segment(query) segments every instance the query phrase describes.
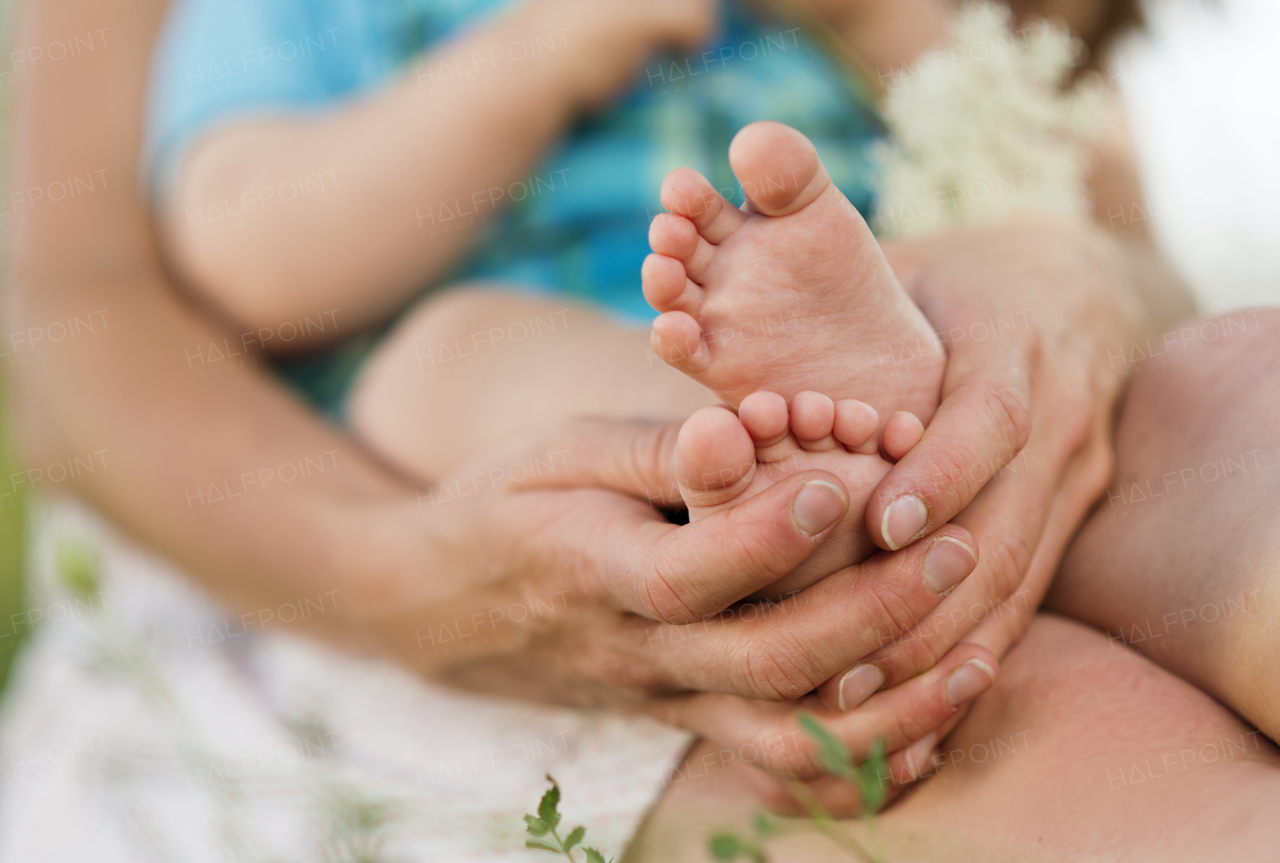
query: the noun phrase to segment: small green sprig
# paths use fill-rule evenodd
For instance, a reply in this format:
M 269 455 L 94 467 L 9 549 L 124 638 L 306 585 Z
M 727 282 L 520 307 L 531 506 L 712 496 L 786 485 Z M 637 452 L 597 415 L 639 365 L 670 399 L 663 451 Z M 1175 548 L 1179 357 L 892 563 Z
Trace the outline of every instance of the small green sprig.
M 885 804 L 886 793 L 882 777 L 888 775 L 884 738 L 877 738 L 873 744 L 867 759 L 859 765 L 855 764 L 843 742 L 828 731 L 811 713 L 802 710 L 798 716 L 799 724 L 817 746 L 819 761 L 825 770 L 849 783 L 859 790 L 865 812 L 875 815 Z
M 857 789 L 863 802 L 863 819 L 874 836 L 877 829 L 876 815 L 886 802 L 886 793 L 882 778 L 888 774 L 884 739 L 876 739 L 866 760 L 859 765 L 854 762 L 845 745 L 808 712 L 802 711 L 798 714 L 798 723 L 815 745 L 819 762 L 828 773 L 842 779 Z M 731 830 L 717 832 L 709 838 L 709 851 L 714 860 L 733 861 L 742 858 L 754 863 L 768 863 L 764 845 L 770 839 L 788 831 L 767 815 L 760 813 L 753 820 L 751 837 L 745 837 Z M 827 812 L 816 795 L 804 783 L 793 780 L 787 783 L 791 793 L 804 808 L 816 827 L 836 844 L 865 863 L 883 863 L 883 855 L 872 853 L 852 836 L 840 830 L 835 819 Z
M 863 818 L 874 837 L 877 830 L 876 815 L 884 805 L 887 797 L 883 780 L 888 775 L 885 740 L 876 739 L 866 760 L 859 764 L 854 761 L 845 745 L 808 712 L 801 711 L 798 716 L 799 725 L 816 746 L 819 763 L 827 772 L 844 780 L 857 789 L 863 802 Z M 573 849 L 581 847 L 587 863 L 609 863 L 598 850 L 581 845 L 586 828 L 578 825 L 562 839 L 559 832 L 561 816 L 558 810 L 561 794 L 557 782 L 549 774 L 545 777 L 551 784 L 539 803 L 537 815 L 525 815 L 528 848 L 559 854 L 576 863 Z M 708 849 L 713 859 L 721 861 L 744 859 L 753 863 L 768 863 L 765 843 L 794 829 L 762 812 L 753 817 L 751 836 L 746 837 L 732 830 L 719 831 L 710 836 Z M 818 798 L 803 782 L 791 780 L 787 787 L 804 808 L 816 827 L 836 844 L 864 863 L 884 863 L 883 854 L 873 854 L 853 837 L 839 829 L 837 822 L 825 809 Z
M 562 818 L 557 808 L 562 794 L 556 781 L 549 774 L 545 777 L 551 784 L 539 803 L 537 816 L 525 814 L 526 831 L 531 838 L 526 840 L 526 847 L 559 854 L 576 863 L 578 859 L 573 856 L 574 849 L 579 846 L 585 836 L 585 826 L 577 826 L 562 839 L 557 830 Z M 581 846 L 587 863 L 611 863 L 596 848 Z

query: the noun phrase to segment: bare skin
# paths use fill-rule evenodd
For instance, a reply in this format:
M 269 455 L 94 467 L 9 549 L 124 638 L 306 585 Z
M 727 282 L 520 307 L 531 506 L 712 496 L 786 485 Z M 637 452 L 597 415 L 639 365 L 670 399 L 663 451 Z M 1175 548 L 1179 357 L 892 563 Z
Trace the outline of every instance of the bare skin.
M 1135 479 L 1164 475 L 1182 463 L 1198 468 L 1243 445 L 1258 450 L 1260 464 L 1213 482 L 1190 481 L 1164 502 L 1100 503 L 1068 554 L 1049 601 L 1057 609 L 1073 608 L 1131 634 L 1170 624 L 1177 631 L 1132 643 L 1060 617 L 1042 614 L 1006 658 L 997 684 L 978 700 L 932 761 L 936 770 L 881 818 L 886 859 L 912 861 L 1112 859 L 1135 860 L 1267 859 L 1280 836 L 1269 802 L 1280 790 L 1280 753 L 1271 741 L 1278 718 L 1268 660 L 1274 653 L 1275 537 L 1280 529 L 1280 511 L 1267 503 L 1275 493 L 1275 455 L 1280 447 L 1274 415 L 1280 394 L 1275 345 L 1280 334 L 1280 314 L 1247 312 L 1186 325 L 1218 337 L 1191 342 L 1137 374 L 1118 429 L 1118 476 L 1127 493 Z M 674 861 L 703 859 L 708 824 L 746 824 L 754 808 L 755 775 L 735 753 L 708 746 L 692 752 L 627 859 Z M 780 861 L 849 859 L 813 832 L 770 846 Z M 794 811 L 796 803 L 772 787 L 771 806 Z M 1227 600 L 1254 596 L 1245 609 L 1226 618 Z M 1206 620 L 1199 612 L 1216 606 L 1223 618 Z M 872 841 L 862 828 L 846 828 L 864 842 Z M 1172 624 L 1158 612 L 1175 608 Z M 1175 612 L 1194 608 L 1192 621 Z
M 476 557 L 449 535 L 449 555 L 435 549 L 412 484 L 386 471 L 265 375 L 254 354 L 233 371 L 218 367 L 194 385 L 189 354 L 198 346 L 237 340 L 240 331 L 178 297 L 156 258 L 145 214 L 134 194 L 145 60 L 164 4 L 117 0 L 93 7 L 51 1 L 26 8 L 22 44 L 39 44 L 110 23 L 120 49 L 85 56 L 85 63 L 49 64 L 21 85 L 16 176 L 19 184 L 104 165 L 112 179 L 109 189 L 43 210 L 23 228 L 16 246 L 10 324 L 23 331 L 107 306 L 112 324 L 97 337 L 33 352 L 14 368 L 25 452 L 33 466 L 107 448 L 115 469 L 83 474 L 59 488 L 82 495 L 230 602 L 251 609 L 333 585 L 343 588 L 342 627 L 377 645 L 391 629 L 387 608 L 399 613 L 409 605 L 389 588 L 422 587 L 424 571 L 471 579 L 464 564 Z M 1077 452 L 1063 449 L 1064 475 L 1055 454 L 1045 469 L 996 480 L 1002 494 L 982 497 L 971 522 L 991 549 L 1013 534 L 1028 554 L 994 554 L 980 563 L 981 586 L 960 600 L 997 601 L 1016 585 L 1033 550 L 1074 528 L 1073 499 L 1092 500 L 1087 470 L 1078 481 L 1075 462 L 1093 463 L 1103 451 Z M 274 489 L 261 507 L 243 515 L 192 521 L 186 495 L 195 487 L 261 467 L 340 447 L 341 470 L 317 477 L 313 485 Z M 955 711 L 938 687 L 944 674 L 916 693 L 903 686 L 873 696 L 884 712 L 872 723 L 855 711 L 844 717 L 850 740 L 869 742 L 879 721 L 910 715 L 903 734 L 919 734 Z M 930 625 L 913 641 L 891 646 L 876 659 L 892 686 L 933 666 L 942 674 L 976 653 L 940 659 L 967 629 Z M 643 478 L 629 489 L 662 487 L 662 470 L 633 458 L 647 453 L 656 436 L 601 437 L 620 452 L 586 482 L 595 485 L 620 475 Z M 513 565 L 513 571 L 572 549 L 584 572 L 607 573 L 632 565 L 617 548 L 588 547 L 562 535 Z M 781 721 L 753 700 L 718 711 L 695 697 L 682 706 L 689 725 L 711 736 L 750 714 L 763 722 Z M 970 350 L 955 377 L 967 393 L 981 393 L 1003 376 L 984 373 L 993 352 Z M 1020 518 L 1028 498 L 1067 510 L 1040 546 L 1041 524 Z M 981 429 L 947 438 L 984 454 L 999 452 L 1009 431 Z M 803 550 L 782 499 L 777 522 L 759 522 L 789 555 Z M 1066 386 L 1038 386 L 1025 397 L 1067 410 L 1087 396 Z M 978 489 L 937 487 L 934 513 L 944 519 L 968 504 Z M 479 549 L 487 550 L 486 516 L 504 525 L 507 510 L 472 512 L 470 536 L 479 536 Z M 806 692 L 822 680 L 798 663 L 779 691 Z M 1002 651 L 1022 627 L 995 630 L 985 624 L 977 630 Z M 963 326 L 969 309 L 945 310 L 938 326 Z M 435 427 L 433 434 L 472 434 L 465 422 Z M 947 453 L 947 444 L 931 448 L 912 471 Z M 916 298 L 928 296 L 932 281 L 914 287 Z M 511 405 L 518 404 L 520 381 L 512 381 Z M 1061 422 L 1044 423 L 1051 443 Z M 907 554 L 905 563 L 918 568 L 922 556 Z M 798 651 L 804 647 L 789 639 L 779 646 Z M 988 621 L 1004 628 L 1011 616 Z M 396 654 L 412 663 L 417 651 Z
M 936 774 L 922 781 L 879 819 L 885 859 L 907 863 L 989 861 L 1267 859 L 1280 835 L 1268 804 L 1280 790 L 1280 754 L 1271 742 L 1202 692 L 1085 626 L 1050 615 L 1041 615 L 1005 661 L 1000 680 L 973 708 L 935 756 Z M 734 825 L 745 835 L 761 802 L 736 753 L 708 745 L 690 753 L 625 860 L 679 863 L 705 860 L 708 835 L 717 827 Z M 796 836 L 769 844 L 771 861 L 848 861 L 851 855 L 811 828 L 801 827 Z M 861 824 L 850 822 L 837 827 L 872 848 L 876 840 Z M 794 811 L 794 803 L 774 798 L 774 806 Z
M 1274 739 L 1280 740 L 1280 686 L 1270 662 L 1280 648 L 1280 589 L 1275 576 L 1280 558 L 1275 502 L 1280 488 L 1280 442 L 1276 434 L 1280 388 L 1280 313 L 1269 309 L 1239 312 L 1216 319 L 1187 321 L 1153 349 L 1160 354 L 1141 366 L 1127 397 L 1116 444 L 1119 469 L 1106 497 L 1074 543 L 1048 599 L 1048 607 L 1091 624 L 1231 707 Z
M 920 436 L 936 405 L 946 357 L 927 321 L 903 291 L 861 216 L 831 183 L 811 144 L 800 133 L 779 124 L 756 123 L 740 132 L 730 147 L 730 159 L 757 212 L 744 213 L 719 196 L 706 180 L 690 170 L 677 170 L 664 182 L 663 201 L 676 212 L 655 217 L 650 234 L 655 251 L 643 266 L 645 295 L 663 314 L 653 325 L 654 352 L 739 410 L 739 418 L 721 409 L 695 414 L 681 431 L 676 471 L 682 497 L 694 521 L 757 493 L 798 470 L 819 469 L 835 472 L 853 496 L 844 521 L 805 564 L 772 588 L 779 596 L 802 589 L 843 566 L 863 560 L 875 549 L 862 526 L 867 499 L 890 465 L 878 455 L 879 415 L 895 417 L 886 424 L 886 450 L 902 457 Z M 494 352 L 512 327 L 498 326 L 435 342 L 403 335 L 377 356 L 353 394 L 353 427 L 401 468 L 419 476 L 430 476 L 420 434 L 407 441 L 389 440 L 386 431 L 405 428 L 395 369 L 411 342 L 422 372 L 459 376 L 468 365 L 514 359 L 518 354 Z M 545 334 L 519 352 L 519 361 L 551 368 L 572 356 L 553 342 L 574 331 L 565 309 Z M 954 565 L 939 575 L 934 588 L 941 593 L 972 570 L 977 553 L 958 545 Z M 592 353 L 592 369 L 603 369 L 609 357 L 628 358 L 603 345 L 610 332 L 588 326 L 605 348 Z M 608 410 L 610 399 L 589 401 L 602 387 L 587 385 L 587 392 L 569 397 L 588 411 Z M 562 372 L 545 376 L 548 382 L 592 379 L 568 363 Z M 611 374 L 594 378 L 615 393 L 627 392 Z M 481 408 L 510 415 L 514 406 L 497 401 Z M 582 349 L 586 334 L 580 322 L 571 349 Z M 510 421 L 494 416 L 500 430 L 511 432 Z M 518 321 L 522 338 L 532 327 Z M 672 383 L 665 392 L 684 394 Z
M 953 358 L 942 387 L 944 401 L 935 433 L 890 469 L 868 502 L 865 537 L 856 531 L 848 534 L 854 544 L 896 548 L 949 522 L 983 490 L 989 493 L 963 518 L 983 531 L 980 543 L 993 550 L 977 563 L 976 575 L 917 627 L 920 636 L 871 659 L 883 686 L 911 678 L 939 660 L 976 622 L 961 609 L 1000 603 L 1018 594 L 1027 608 L 1035 607 L 1056 555 L 1104 480 L 1108 459 L 1106 432 L 1118 376 L 1100 367 L 1078 343 L 1088 343 L 1051 314 L 1064 304 L 1056 287 L 1041 297 L 1050 313 L 1013 337 L 980 345 L 951 345 Z M 1168 274 L 1150 248 L 1137 243 L 1101 243 L 1096 232 L 1041 225 L 1041 238 L 1075 266 L 1056 274 L 1065 281 L 1087 286 L 1071 294 L 1081 298 L 1062 315 L 1102 343 L 1156 331 L 1179 301 Z M 861 48 L 880 74 L 907 62 L 941 33 L 955 5 L 947 0 L 885 3 L 814 3 L 812 8 L 852 44 Z M 1008 253 L 991 248 L 972 285 L 955 285 L 956 276 L 916 248 L 892 258 L 901 281 L 939 330 L 962 331 L 976 323 L 1024 312 L 1030 304 L 1023 289 L 981 293 L 991 280 L 980 271 L 1006 268 Z M 359 324 L 404 299 L 416 266 L 419 280 L 457 252 L 460 245 L 419 258 L 419 250 L 383 249 L 379 244 L 397 236 L 396 230 L 376 231 L 375 240 L 317 271 L 287 266 L 276 269 L 281 284 L 303 273 L 308 300 L 303 313 L 313 312 L 314 289 L 342 271 L 342 262 L 360 261 L 359 251 L 374 249 L 374 259 L 358 265 L 361 289 L 353 299 L 362 310 L 342 322 Z M 430 448 L 432 442 L 412 436 L 439 418 L 434 401 L 416 398 L 420 366 L 400 372 L 413 380 L 408 387 L 385 387 L 381 417 L 395 417 L 397 425 L 378 431 L 404 449 L 379 449 L 383 459 L 403 468 L 416 460 L 400 453 Z M 369 115 L 355 111 L 328 118 L 316 128 L 288 129 L 287 163 L 291 166 L 308 150 L 301 139 L 319 128 L 320 152 L 332 155 L 352 151 L 346 144 L 369 117 L 397 117 L 397 130 L 418 129 L 424 119 L 419 112 L 387 110 L 389 101 Z M 349 190 L 381 190 L 357 206 L 339 206 L 345 216 L 358 211 L 360 227 L 381 225 L 379 204 L 400 199 L 408 187 L 435 189 L 437 160 L 420 160 L 416 143 L 410 143 L 413 183 L 363 175 Z M 698 16 L 689 14 L 688 4 L 627 7 L 655 26 L 622 27 L 645 37 L 599 59 L 601 63 L 634 56 L 643 42 L 681 41 L 700 28 Z M 1097 205 L 1137 201 L 1132 163 L 1119 158 L 1098 173 Z M 1012 478 L 1001 476 L 986 489 L 991 472 L 1002 470 L 1029 439 L 1033 417 L 1045 418 L 1031 468 Z M 263 152 L 282 152 L 274 132 L 221 164 L 265 166 L 267 179 L 279 162 L 260 158 Z M 311 254 L 317 235 L 295 222 L 282 243 L 268 242 L 267 258 L 291 244 L 296 258 L 301 236 L 307 266 L 329 256 Z M 999 651 L 1008 647 L 1027 618 L 1007 618 L 985 635 Z M 519 139 L 542 147 L 563 112 L 551 109 Z M 454 100 L 435 105 L 451 117 L 476 119 L 473 110 L 485 104 Z M 483 163 L 509 171 L 531 152 L 522 146 Z M 485 407 L 468 413 L 491 413 L 495 403 L 517 408 L 519 399 L 502 399 L 498 390 L 478 392 Z M 1021 242 L 1022 266 L 1007 267 L 1015 280 L 1043 263 Z M 432 437 L 459 435 L 465 444 L 451 451 L 464 453 L 471 430 L 452 420 Z M 469 148 L 445 180 L 477 176 L 465 170 L 476 151 Z M 207 258 L 217 266 L 235 265 L 254 256 L 216 253 Z M 327 228 L 325 253 L 339 249 L 331 221 L 322 220 L 311 228 Z M 1097 15 L 1069 15 L 1087 37 Z M 1091 2 L 1045 6 L 1055 12 L 1098 7 Z M 392 150 L 413 135 L 384 135 Z M 983 470 L 980 480 L 955 479 L 976 466 Z M 448 472 L 415 471 L 414 475 L 436 481 Z M 565 80 L 554 75 L 537 80 L 553 89 Z M 982 243 L 959 250 L 982 258 Z M 1037 4 L 1019 4 L 1019 13 L 1036 14 Z M 979 291 L 956 303 L 957 288 Z M 384 160 L 389 165 L 404 157 L 403 148 Z M 512 85 L 519 94 L 537 75 Z M 603 38 L 589 41 L 596 50 L 612 42 Z M 340 239 L 355 237 L 344 221 Z M 250 292 L 254 303 L 272 292 Z M 1059 341 L 1063 331 L 1073 332 L 1068 345 Z M 353 281 L 338 284 L 348 298 Z M 570 102 L 585 95 L 569 87 Z M 379 442 L 364 423 L 366 441 Z M 367 158 L 362 164 L 379 166 L 383 160 Z M 359 412 L 366 417 L 373 411 L 367 402 Z M 544 12 L 556 3 L 532 4 Z M 591 82 L 615 80 L 606 74 Z M 300 301 L 297 290 L 285 300 Z M 1045 375 L 1037 366 L 1055 366 Z M 701 395 L 685 391 L 692 401 Z
M 642 270 L 645 296 L 661 314 L 652 326 L 654 352 L 738 409 L 738 421 L 725 411 L 696 413 L 682 431 L 677 457 L 682 493 L 694 520 L 769 486 L 787 471 L 821 466 L 840 475 L 853 496 L 847 521 L 779 590 L 801 588 L 834 568 L 863 559 L 876 548 L 862 528 L 868 498 L 890 465 L 878 456 L 880 417 L 899 419 L 885 423 L 887 449 L 901 458 L 919 438 L 937 407 L 945 364 L 943 347 L 927 321 L 902 288 L 862 217 L 830 180 L 809 140 L 781 124 L 761 122 L 742 129 L 729 147 L 730 162 L 751 203 L 742 211 L 723 199 L 706 179 L 686 168 L 672 172 L 663 184 L 662 201 L 673 212 L 655 217 L 650 233 L 652 253 Z M 900 411 L 916 416 L 909 439 L 903 439 Z M 972 565 L 956 570 L 962 578 Z
M 104 309 L 106 327 L 56 344 L 44 343 L 11 357 L 16 424 L 25 459 L 33 469 L 102 452 L 107 462 L 56 483 L 45 476 L 36 491 L 77 495 L 242 612 L 332 590 L 341 598 L 322 633 L 356 649 L 378 651 L 438 677 L 497 686 L 510 679 L 528 685 L 531 662 L 543 676 L 538 695 L 579 703 L 608 701 L 656 711 L 728 746 L 789 720 L 785 708 L 761 700 L 801 696 L 852 659 L 832 651 L 820 657 L 777 616 L 764 625 L 737 623 L 663 651 L 652 644 L 677 641 L 675 624 L 647 616 L 672 612 L 654 603 L 658 586 L 679 591 L 680 613 L 700 618 L 724 608 L 708 606 L 736 578 L 743 594 L 776 580 L 808 557 L 829 526 L 796 520 L 795 498 L 815 479 L 824 495 L 840 484 L 833 475 L 808 471 L 721 518 L 676 528 L 643 502 L 678 501 L 670 465 L 675 430 L 647 424 L 559 424 L 539 440 L 576 457 L 562 487 L 526 494 L 492 488 L 465 508 L 424 506 L 420 485 L 389 471 L 349 436 L 323 421 L 268 374 L 265 359 L 251 350 L 232 364 L 208 360 L 209 347 L 239 343 L 239 331 L 191 303 L 167 279 L 158 257 L 136 178 L 146 60 L 165 4 L 114 0 L 91 6 L 51 0 L 23 8 L 17 45 L 41 45 L 110 24 L 111 49 L 41 66 L 16 84 L 15 186 L 26 189 L 100 165 L 108 186 L 25 214 L 15 237 L 6 323 L 23 334 Z M 546 619 L 547 627 L 512 631 L 449 664 L 423 654 L 416 635 L 421 627 L 491 609 L 496 596 L 528 595 L 580 596 L 573 613 Z M 844 717 L 848 739 L 866 746 L 888 716 L 906 715 L 901 742 L 955 712 L 942 689 L 949 673 L 973 657 L 997 665 L 990 652 L 976 645 L 958 649 L 929 675 L 881 700 L 882 713 Z M 863 578 L 813 606 L 872 630 L 889 592 L 920 578 L 921 548 L 863 565 Z M 239 488 L 234 508 L 200 504 L 198 488 L 247 482 L 263 468 L 308 457 L 329 467 L 301 482 Z M 789 680 L 752 670 L 762 655 L 788 657 Z M 573 646 L 588 626 L 603 637 L 589 653 Z M 790 771 L 813 754 L 794 750 L 773 766 Z M 687 692 L 695 677 L 716 693 Z M 969 541 L 965 530 L 947 526 L 942 532 Z M 715 641 L 719 658 L 702 648 Z

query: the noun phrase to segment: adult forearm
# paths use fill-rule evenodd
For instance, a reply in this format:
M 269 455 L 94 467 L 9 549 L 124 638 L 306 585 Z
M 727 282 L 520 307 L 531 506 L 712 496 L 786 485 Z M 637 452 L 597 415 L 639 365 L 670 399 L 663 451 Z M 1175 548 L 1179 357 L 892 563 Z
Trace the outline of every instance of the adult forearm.
M 360 328 L 400 307 L 417 288 L 448 267 L 511 198 L 524 197 L 519 188 L 573 114 L 569 80 L 573 61 L 566 30 L 529 14 L 514 14 L 423 56 L 388 90 L 313 118 L 255 120 L 216 132 L 192 149 L 164 217 L 167 237 L 180 272 L 248 328 L 270 327 L 303 314 L 339 309 L 323 339 Z M 216 230 L 199 216 L 217 206 L 220 212 L 241 211 L 254 220 L 246 227 Z M 520 61 L 506 56 L 508 47 L 540 40 L 545 48 Z M 543 176 L 541 188 L 563 186 L 571 177 Z M 289 183 L 304 187 L 292 201 L 284 199 Z
M 413 492 L 386 475 L 345 438 L 330 428 L 263 374 L 261 362 L 248 352 L 216 365 L 198 358 L 215 347 L 237 349 L 233 336 L 193 315 L 155 275 L 141 272 L 98 279 L 73 278 L 58 284 L 24 279 L 12 326 L 14 332 L 50 331 L 66 323 L 77 335 L 57 343 L 26 346 L 14 380 L 28 473 L 10 479 L 37 492 L 70 493 L 86 499 L 149 546 L 161 551 L 224 598 L 248 608 L 260 608 L 337 589 L 348 604 L 360 600 L 355 552 L 365 544 L 351 515 L 365 502 L 412 496 Z
M 412 495 L 263 374 L 247 352 L 219 364 L 211 361 L 214 347 L 227 352 L 239 344 L 235 334 L 189 308 L 170 288 L 160 272 L 134 181 L 146 57 L 164 3 L 145 6 L 135 0 L 107 0 L 93 5 L 53 0 L 26 7 L 20 44 L 47 44 L 59 34 L 108 26 L 109 51 L 39 67 L 19 88 L 14 188 L 47 187 L 49 179 L 84 175 L 88 168 L 101 172 L 93 192 L 32 206 L 14 243 L 4 352 L 13 382 L 16 428 L 29 472 L 4 478 L 7 485 L 82 496 L 226 597 L 244 603 L 291 599 L 337 588 L 352 601 L 342 607 L 355 612 L 357 578 L 363 574 L 351 561 L 363 538 L 348 514 L 365 500 Z

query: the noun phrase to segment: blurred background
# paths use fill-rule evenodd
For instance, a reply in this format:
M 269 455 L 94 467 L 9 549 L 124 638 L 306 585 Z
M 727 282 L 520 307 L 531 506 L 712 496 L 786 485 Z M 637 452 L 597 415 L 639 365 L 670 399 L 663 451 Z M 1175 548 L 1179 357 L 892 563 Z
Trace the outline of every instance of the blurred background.
M 1150 203 L 1149 212 L 1119 214 L 1119 219 L 1149 219 L 1157 239 L 1194 289 L 1202 310 L 1218 312 L 1250 305 L 1280 305 L 1280 78 L 1280 53 L 1274 45 L 1280 33 L 1280 3 L 1272 0 L 1150 0 L 1148 32 L 1119 47 L 1111 73 L 1127 102 Z M 22 512 L 18 496 L 0 496 L 0 687 L 20 633 L 10 617 L 24 608 L 20 592 Z M 0 204 L 10 200 L 13 101 L 23 82 L 11 64 L 15 0 L 0 0 Z M 9 354 L 10 330 L 4 320 L 9 251 L 16 229 L 9 216 L 0 216 L 0 492 L 14 490 L 9 478 L 17 468 L 11 444 L 5 377 L 17 357 Z
M 1145 35 L 1131 40 L 1117 51 L 1113 73 L 1126 101 L 1135 137 L 1155 233 L 1166 254 L 1193 287 L 1203 311 L 1218 312 L 1250 305 L 1280 305 L 1280 68 L 1276 41 L 1280 34 L 1280 2 L 1268 0 L 1146 0 L 1150 27 Z
M 22 609 L 20 571 L 22 523 L 20 502 L 12 495 L 0 498 L 0 689 L 4 684 L 18 637 L 11 623 L 11 615 Z M 12 144 L 12 106 L 17 82 L 10 82 L 11 75 L 0 75 L 0 194 L 4 202 L 9 200 L 10 186 L 9 155 Z M 12 357 L 2 356 L 9 348 L 0 345 L 0 491 L 9 486 L 8 477 L 17 469 L 9 431 L 9 410 L 7 400 L 8 362 Z M 14 232 L 6 217 L 0 217 L 0 333 L 6 346 L 9 342 L 9 329 L 5 320 L 7 300 L 9 251 Z M 14 0 L 0 0 L 0 69 L 0 73 L 9 67 L 9 50 L 14 37 Z M 0 206 L 1 212 L 9 207 Z

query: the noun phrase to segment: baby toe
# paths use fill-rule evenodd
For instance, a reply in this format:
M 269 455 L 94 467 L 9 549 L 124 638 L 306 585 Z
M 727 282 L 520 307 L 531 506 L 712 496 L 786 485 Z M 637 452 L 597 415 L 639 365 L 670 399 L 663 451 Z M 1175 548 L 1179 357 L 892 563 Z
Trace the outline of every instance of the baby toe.
M 641 269 L 643 295 L 648 303 L 658 312 L 681 311 L 692 315 L 697 314 L 701 299 L 701 288 L 690 280 L 683 263 L 675 258 L 662 254 L 655 253 L 647 256 Z
M 714 407 L 698 410 L 683 424 L 677 440 L 675 465 L 676 477 L 686 504 L 692 508 L 716 506 L 734 498 L 749 485 L 755 470 L 754 446 L 749 435 L 737 416 L 725 408 Z
M 790 428 L 803 448 L 810 451 L 824 451 L 836 448 L 837 443 L 833 435 L 835 416 L 835 406 L 833 400 L 824 394 L 808 391 L 797 394 L 793 399 L 790 408 Z
M 662 314 L 653 323 L 651 333 L 651 346 L 657 356 L 669 365 L 691 376 L 699 376 L 710 364 L 710 354 L 697 321 L 687 313 L 676 311 Z
M 682 216 L 664 212 L 655 217 L 651 223 L 649 234 L 650 248 L 656 253 L 676 259 L 683 263 L 687 276 L 695 282 L 700 282 L 702 276 L 714 255 L 715 247 L 700 236 L 693 222 Z
M 741 129 L 730 144 L 729 160 L 746 196 L 756 210 L 770 216 L 781 216 L 796 212 L 814 201 L 831 183 L 819 159 L 815 148 L 808 138 L 793 128 L 773 121 L 758 121 Z
M 738 415 L 744 426 L 750 434 L 758 447 L 769 446 L 777 443 L 787 435 L 789 428 L 789 413 L 785 399 L 780 394 L 764 391 L 759 391 L 746 396 L 739 406 Z
M 850 451 L 865 454 L 873 454 L 877 452 L 878 446 L 875 435 L 879 425 L 878 413 L 870 404 L 853 399 L 846 399 L 835 402 L 835 418 L 833 430 L 834 437 Z
M 894 414 L 886 423 L 881 436 L 881 445 L 887 455 L 894 460 L 898 460 L 905 456 L 923 437 L 924 427 L 919 418 L 913 413 L 901 411 Z
M 702 175 L 690 168 L 677 168 L 668 174 L 662 185 L 660 199 L 664 207 L 674 213 L 689 219 L 694 225 L 699 235 L 713 245 L 722 242 L 734 233 L 748 218 L 746 214 L 724 198 Z

